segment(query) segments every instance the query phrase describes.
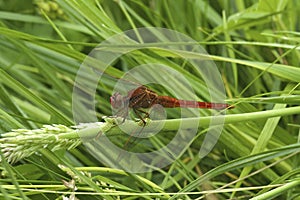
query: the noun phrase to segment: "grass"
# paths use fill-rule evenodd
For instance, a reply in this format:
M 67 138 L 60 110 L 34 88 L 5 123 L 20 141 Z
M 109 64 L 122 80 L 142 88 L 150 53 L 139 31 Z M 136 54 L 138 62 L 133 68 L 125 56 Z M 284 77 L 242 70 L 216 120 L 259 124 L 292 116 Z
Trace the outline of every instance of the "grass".
M 58 199 L 75 196 L 80 199 L 249 199 L 297 199 L 299 192 L 299 95 L 300 72 L 299 67 L 299 28 L 298 15 L 300 6 L 297 1 L 278 0 L 252 1 L 157 1 L 64 1 L 27 1 L 21 4 L 15 0 L 0 4 L 0 113 L 1 177 L 0 181 L 1 199 Z M 126 128 L 130 134 L 139 134 L 140 124 L 129 120 L 117 128 L 118 119 L 101 118 L 112 115 L 109 99 L 115 88 L 124 89 L 123 85 L 131 85 L 139 78 L 145 82 L 154 80 L 161 84 L 149 84 L 150 88 L 162 95 L 180 96 L 184 98 L 209 101 L 214 97 L 222 100 L 222 89 L 226 94 L 226 102 L 236 106 L 222 115 L 223 111 L 166 109 L 168 120 L 162 120 L 165 114 L 156 110 L 146 126 L 140 136 L 145 136 L 160 127 L 157 135 L 148 138 L 136 139 L 123 133 Z M 148 43 L 143 41 L 150 39 L 136 29 L 150 26 L 175 30 L 193 39 L 187 41 L 180 35 L 164 34 L 156 28 L 150 33 L 160 39 Z M 145 153 L 143 159 L 149 159 L 148 165 L 141 163 L 137 156 L 120 154 L 117 147 L 133 152 Z M 132 28 L 137 41 L 125 40 L 117 35 Z M 94 68 L 77 75 L 82 63 L 93 64 Z M 218 73 L 223 87 L 219 87 L 209 79 Z M 155 150 L 162 149 L 174 139 L 178 139 L 165 152 L 155 154 Z M 128 167 L 151 170 L 134 173 Z M 99 61 L 87 56 L 93 50 Z M 125 73 L 133 70 L 137 75 L 132 77 Z M 138 67 L 146 64 L 148 68 L 138 71 Z M 111 55 L 118 56 L 118 60 L 109 60 Z M 198 156 L 201 147 L 204 153 L 205 157 Z M 93 123 L 76 126 L 77 122 Z M 200 63 L 203 68 L 194 68 L 195 64 Z M 208 54 L 196 48 L 202 46 Z M 102 141 L 111 141 L 112 147 Z M 208 71 L 213 69 L 213 63 L 218 71 Z M 119 84 L 115 78 L 122 78 Z M 180 115 L 187 115 L 181 120 Z

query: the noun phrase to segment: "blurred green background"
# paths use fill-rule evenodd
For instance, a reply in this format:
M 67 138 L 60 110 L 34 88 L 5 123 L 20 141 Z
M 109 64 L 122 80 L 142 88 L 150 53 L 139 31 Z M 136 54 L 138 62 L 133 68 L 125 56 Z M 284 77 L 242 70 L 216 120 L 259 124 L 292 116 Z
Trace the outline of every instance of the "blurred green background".
M 199 159 L 198 152 L 208 127 L 200 127 L 196 136 L 186 151 L 169 166 L 149 173 L 131 174 L 107 166 L 100 162 L 82 145 L 76 146 L 79 140 L 59 141 L 60 148 L 56 151 L 46 145 L 42 148 L 29 140 L 26 147 L 21 142 L 22 136 L 10 136 L 14 143 L 15 156 L 29 155 L 14 163 L 8 163 L 5 158 L 12 153 L 4 135 L 1 139 L 2 156 L 0 187 L 2 199 L 60 199 L 74 195 L 79 199 L 237 199 L 272 199 L 299 199 L 299 157 L 298 153 L 300 100 L 299 37 L 300 24 L 299 19 L 300 6 L 297 0 L 249 0 L 243 1 L 173 0 L 113 1 L 107 0 L 91 1 L 59 0 L 55 1 L 37 0 L 9 1 L 1 0 L 0 8 L 0 133 L 4 134 L 14 129 L 38 129 L 45 125 L 59 124 L 69 126 L 74 124 L 72 112 L 72 92 L 77 71 L 88 54 L 101 42 L 118 33 L 131 29 L 142 27 L 161 27 L 178 31 L 192 38 L 204 47 L 219 69 L 225 88 L 228 103 L 234 104 L 235 108 L 227 113 L 228 120 L 214 149 L 204 158 Z M 184 66 L 184 62 L 178 57 L 172 58 L 155 50 L 141 51 L 125 56 L 111 66 L 110 76 L 119 78 L 127 71 L 137 65 L 155 60 L 158 63 L 169 63 L 183 71 L 189 77 L 195 90 L 203 85 L 197 75 Z M 95 98 L 97 114 L 100 122 L 102 116 L 111 115 L 109 98 L 112 94 L 113 82 L 109 80 L 99 84 Z M 150 142 L 155 146 L 160 141 L 165 142 L 172 137 L 172 131 L 164 131 Z M 122 137 L 111 137 L 122 146 L 126 140 Z M 197 91 L 200 100 L 206 100 L 205 91 Z M 136 142 L 136 146 L 142 151 L 150 150 Z M 176 111 L 169 111 L 173 119 L 177 116 Z M 166 91 L 153 87 L 164 95 Z M 72 187 L 71 179 L 75 181 L 76 188 Z M 200 110 L 208 117 L 209 112 Z M 38 134 L 33 136 L 32 141 L 38 138 Z M 70 149 L 70 143 L 77 143 Z M 45 145 L 48 138 L 44 138 Z

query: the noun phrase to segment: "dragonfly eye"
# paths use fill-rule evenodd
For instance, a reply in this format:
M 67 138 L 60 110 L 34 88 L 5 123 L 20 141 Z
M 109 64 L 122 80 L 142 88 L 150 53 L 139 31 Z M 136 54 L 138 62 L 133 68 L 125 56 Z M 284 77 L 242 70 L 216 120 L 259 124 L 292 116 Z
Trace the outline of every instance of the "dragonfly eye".
M 112 107 L 115 108 L 121 108 L 123 104 L 123 99 L 122 95 L 118 92 L 117 92 L 113 94 L 114 95 L 110 97 L 110 102 Z

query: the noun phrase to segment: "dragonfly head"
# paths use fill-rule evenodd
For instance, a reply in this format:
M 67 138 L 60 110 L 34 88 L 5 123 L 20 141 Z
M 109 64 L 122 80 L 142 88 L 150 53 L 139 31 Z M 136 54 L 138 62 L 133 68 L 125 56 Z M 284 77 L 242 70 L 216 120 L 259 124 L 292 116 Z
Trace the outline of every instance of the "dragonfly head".
M 124 105 L 124 99 L 122 95 L 118 92 L 114 93 L 110 98 L 110 102 L 112 107 L 115 108 L 122 108 Z

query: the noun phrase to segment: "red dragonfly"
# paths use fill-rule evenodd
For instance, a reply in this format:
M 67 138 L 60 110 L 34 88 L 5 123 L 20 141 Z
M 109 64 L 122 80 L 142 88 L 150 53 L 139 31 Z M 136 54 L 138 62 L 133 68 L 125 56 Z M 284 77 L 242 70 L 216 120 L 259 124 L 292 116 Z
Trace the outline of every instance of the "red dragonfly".
M 130 90 L 126 96 L 122 96 L 119 92 L 114 93 L 110 98 L 110 102 L 113 108 L 118 109 L 117 115 L 123 112 L 121 116 L 124 118 L 123 123 L 125 120 L 125 118 L 128 114 L 128 109 L 133 109 L 134 113 L 143 121 L 144 125 L 147 123 L 143 120 L 149 116 L 149 114 L 141 109 L 151 108 L 153 105 L 158 104 L 166 108 L 174 108 L 178 107 L 185 108 L 195 108 L 214 109 L 218 110 L 225 109 L 231 109 L 235 107 L 233 105 L 222 103 L 200 102 L 191 100 L 181 100 L 168 96 L 160 96 L 155 92 L 151 90 L 145 86 L 141 86 L 137 88 Z M 140 113 L 144 113 L 145 115 L 143 118 Z

